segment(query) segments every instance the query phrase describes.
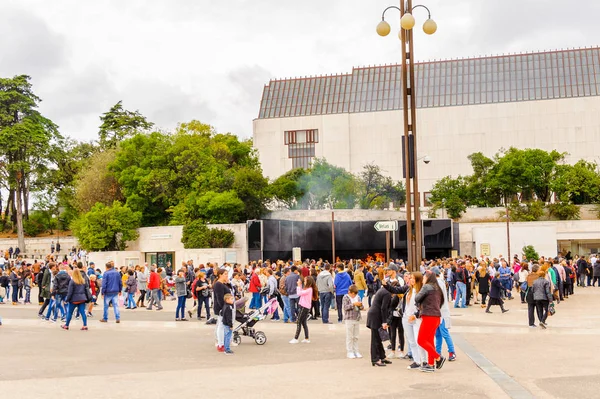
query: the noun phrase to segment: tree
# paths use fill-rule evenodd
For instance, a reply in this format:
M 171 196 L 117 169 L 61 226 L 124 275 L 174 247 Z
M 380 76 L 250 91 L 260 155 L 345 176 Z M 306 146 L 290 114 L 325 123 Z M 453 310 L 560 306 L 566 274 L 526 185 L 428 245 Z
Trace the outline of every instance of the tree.
M 137 228 L 140 227 L 140 223 L 142 216 L 140 212 L 135 212 L 125 205 L 118 201 L 114 201 L 112 205 L 108 206 L 100 203 L 96 204 L 90 211 L 80 216 L 72 225 L 73 233 L 77 237 L 80 244 L 84 249 L 91 251 L 117 251 L 126 249 L 126 242 L 137 239 L 139 235 Z
M 22 252 L 26 252 L 23 225 L 23 215 L 28 216 L 28 209 L 31 175 L 36 169 L 35 167 L 49 150 L 50 142 L 62 139 L 55 124 L 37 111 L 38 104 L 41 100 L 33 93 L 29 75 L 20 75 L 12 78 L 0 78 L 0 152 L 2 156 L 2 166 L 6 174 L 9 197 L 5 219 L 7 221 L 8 212 L 14 205 L 19 247 Z
M 359 187 L 359 197 L 358 202 L 361 209 L 371 209 L 375 208 L 380 209 L 386 207 L 388 203 L 393 202 L 401 205 L 405 202 L 406 196 L 406 192 L 402 182 L 395 182 L 389 177 L 383 175 L 379 166 L 372 164 L 368 164 L 363 167 L 363 171 L 358 175 Z
M 122 101 L 119 101 L 107 112 L 100 117 L 102 123 L 99 129 L 99 144 L 102 149 L 106 149 L 115 148 L 119 142 L 140 132 L 147 132 L 155 125 L 149 121 L 142 115 L 137 110 L 132 112 L 124 109 L 122 105 Z
M 124 201 L 121 188 L 114 175 L 109 169 L 109 165 L 115 160 L 117 151 L 116 149 L 109 149 L 104 151 L 96 153 L 89 159 L 88 163 L 78 174 L 74 183 L 75 192 L 73 202 L 77 210 L 82 213 L 89 212 L 93 206 L 99 203 L 109 206 L 115 201 Z
M 300 190 L 308 193 L 302 199 L 300 206 L 301 209 L 351 209 L 356 205 L 358 194 L 358 182 L 355 176 L 342 168 L 330 164 L 324 159 L 320 158 L 316 158 L 307 174 L 300 178 Z
M 581 160 L 574 165 L 560 165 L 555 179 L 552 184 L 552 188 L 561 201 L 568 202 L 570 201 L 577 205 L 582 204 L 592 203 L 600 201 L 600 174 L 597 169 L 597 164 Z
M 466 210 L 467 208 L 467 185 L 463 177 L 459 176 L 455 179 L 450 176 L 447 176 L 436 182 L 431 190 L 431 194 L 430 201 L 435 209 L 445 209 L 450 217 L 453 219 L 459 219 Z
M 235 235 L 231 230 L 218 228 L 210 228 L 200 220 L 196 220 L 191 222 L 183 227 L 183 232 L 181 241 L 186 249 L 203 248 L 229 248 L 233 243 L 235 239 Z
M 529 245 L 523 247 L 522 251 L 527 260 L 531 260 L 536 261 L 540 258 L 539 255 L 533 246 Z
M 296 168 L 284 174 L 271 183 L 269 187 L 269 195 L 274 199 L 277 207 L 280 203 L 284 208 L 291 209 L 295 209 L 300 202 L 302 202 L 302 198 L 306 195 L 306 192 L 300 184 L 300 180 L 308 173 L 306 169 L 300 168 Z

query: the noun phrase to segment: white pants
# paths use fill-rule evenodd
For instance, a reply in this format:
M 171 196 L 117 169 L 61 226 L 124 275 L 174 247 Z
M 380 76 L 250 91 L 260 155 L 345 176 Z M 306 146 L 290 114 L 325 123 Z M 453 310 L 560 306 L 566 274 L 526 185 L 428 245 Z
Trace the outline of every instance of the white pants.
M 217 343 L 218 346 L 224 346 L 224 328 L 222 315 L 217 317 L 217 322 L 215 332 L 215 336 Z
M 346 347 L 348 353 L 359 353 L 358 345 L 359 331 L 359 322 L 355 320 L 345 320 L 346 328 Z
M 424 352 L 422 348 L 417 344 L 417 338 L 419 333 L 419 329 L 421 324 L 421 319 L 417 319 L 415 323 L 411 324 L 403 317 L 402 322 L 404 330 L 407 340 L 409 348 L 415 363 L 420 364 L 425 361 L 426 357 Z

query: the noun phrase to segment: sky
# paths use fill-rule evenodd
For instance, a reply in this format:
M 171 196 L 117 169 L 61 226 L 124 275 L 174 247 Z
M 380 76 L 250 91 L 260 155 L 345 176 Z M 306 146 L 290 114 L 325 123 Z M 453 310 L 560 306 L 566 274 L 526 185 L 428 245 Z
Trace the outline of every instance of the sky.
M 111 0 L 0 0 L 0 78 L 26 74 L 31 76 L 34 92 L 41 98 L 40 111 L 58 125 L 62 134 L 83 141 L 96 140 L 101 114 L 122 99 L 125 109 L 138 110 L 161 129 L 172 129 L 179 123 L 196 119 L 212 125 L 220 132 L 231 132 L 245 139 L 252 136 L 252 120 L 257 117 L 263 88 L 271 79 L 351 72 L 353 66 L 400 63 L 400 48 L 396 33 L 399 28 L 399 13 L 392 9 L 386 15 L 393 33 L 383 39 L 374 32 L 382 12 L 388 5 L 399 5 L 397 0 Z M 449 59 L 598 45 L 600 2 L 593 0 L 576 0 L 568 3 L 570 10 L 566 10 L 564 0 L 424 0 L 413 3 L 427 5 L 439 27 L 435 35 L 427 36 L 418 29 L 415 35 L 415 56 L 417 60 Z M 427 12 L 421 8 L 414 12 L 418 28 L 427 18 Z

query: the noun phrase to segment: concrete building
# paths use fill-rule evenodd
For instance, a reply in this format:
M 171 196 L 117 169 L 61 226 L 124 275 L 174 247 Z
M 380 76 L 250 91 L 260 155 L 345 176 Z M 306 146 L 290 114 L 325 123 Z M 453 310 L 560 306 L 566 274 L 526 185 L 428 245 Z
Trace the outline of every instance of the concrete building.
M 566 162 L 573 163 L 582 158 L 591 161 L 600 159 L 600 48 L 592 48 L 467 59 L 415 63 L 417 81 L 418 157 L 428 155 L 432 162 L 419 168 L 419 182 L 422 199 L 440 177 L 472 174 L 467 155 L 479 151 L 491 157 L 502 148 L 536 148 L 569 152 Z M 402 161 L 401 138 L 403 134 L 403 122 L 400 81 L 401 65 L 353 68 L 351 73 L 295 79 L 272 80 L 264 89 L 258 118 L 254 121 L 253 144 L 258 150 L 263 170 L 268 177 L 275 178 L 296 167 L 308 167 L 314 157 L 324 157 L 329 162 L 356 173 L 369 163 L 377 164 L 395 179 L 402 179 Z

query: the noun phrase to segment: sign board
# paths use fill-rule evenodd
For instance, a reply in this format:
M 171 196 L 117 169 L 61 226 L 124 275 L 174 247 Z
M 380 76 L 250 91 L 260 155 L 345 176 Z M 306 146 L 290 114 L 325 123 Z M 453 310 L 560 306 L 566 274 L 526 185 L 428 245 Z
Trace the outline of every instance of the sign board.
M 172 238 L 172 234 L 152 234 L 150 238 L 150 239 L 154 240 L 163 239 L 168 239 Z
M 481 243 L 480 246 L 480 254 L 484 256 L 490 256 L 491 254 L 491 247 L 489 243 Z
M 398 230 L 398 226 L 397 221 L 377 221 L 374 226 L 376 230 L 380 232 L 385 231 L 396 231 Z
M 453 258 L 457 258 L 458 256 L 458 251 L 456 250 L 452 250 L 451 253 L 451 257 Z
M 225 254 L 225 263 L 228 263 L 232 265 L 236 263 L 237 263 L 237 252 L 235 251 L 226 251 Z
M 293 260 L 294 262 L 298 261 L 302 261 L 301 256 L 301 248 L 299 247 L 294 247 L 293 250 Z

